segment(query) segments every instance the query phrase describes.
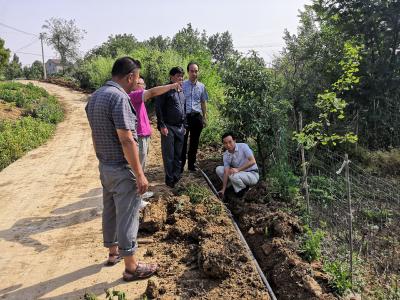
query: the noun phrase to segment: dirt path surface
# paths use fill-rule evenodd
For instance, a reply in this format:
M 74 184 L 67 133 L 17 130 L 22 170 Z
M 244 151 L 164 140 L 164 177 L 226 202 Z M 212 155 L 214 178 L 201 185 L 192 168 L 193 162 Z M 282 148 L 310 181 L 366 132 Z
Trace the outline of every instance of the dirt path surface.
M 148 285 L 148 280 L 129 283 L 122 282 L 121 276 L 123 269 L 122 263 L 112 267 L 103 267 L 107 252 L 102 246 L 101 224 L 102 194 L 97 167 L 98 163 L 93 151 L 90 131 L 84 110 L 88 95 L 50 84 L 36 83 L 59 98 L 66 110 L 66 120 L 59 124 L 53 138 L 44 145 L 32 151 L 0 172 L 0 246 L 2 250 L 0 257 L 0 298 L 8 299 L 82 299 L 85 292 L 91 292 L 105 300 L 105 289 L 109 288 L 124 291 L 129 299 L 141 299 Z M 176 196 L 163 185 L 163 175 L 159 136 L 155 131 L 150 151 L 147 174 L 150 184 L 150 190 L 154 191 L 156 196 L 145 210 L 141 221 L 143 230 L 139 236 L 153 239 L 154 243 L 139 245 L 138 258 L 145 261 L 157 261 L 162 268 L 154 281 L 153 296 L 165 299 L 269 299 L 258 276 L 226 215 L 220 213 L 221 209 L 211 200 L 205 204 L 193 205 L 186 196 Z M 185 173 L 181 186 L 200 180 L 197 176 Z
M 0 246 L 2 250 L 0 257 L 0 295 L 6 299 L 77 299 L 88 290 L 98 293 L 109 287 L 120 289 L 123 264 L 110 268 L 104 268 L 105 252 L 102 246 L 101 229 L 101 198 L 102 194 L 98 177 L 97 162 L 92 146 L 90 131 L 84 110 L 87 95 L 50 84 L 36 83 L 59 98 L 66 111 L 66 120 L 59 125 L 53 138 L 44 145 L 32 151 L 0 172 Z M 146 281 L 133 284 L 135 292 L 130 294 L 133 298 L 143 293 L 146 287 Z

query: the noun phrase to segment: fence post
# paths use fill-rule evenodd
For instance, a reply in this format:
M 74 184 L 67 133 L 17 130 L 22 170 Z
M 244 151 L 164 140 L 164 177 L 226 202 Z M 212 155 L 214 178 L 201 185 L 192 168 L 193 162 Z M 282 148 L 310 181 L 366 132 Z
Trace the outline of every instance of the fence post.
M 350 162 L 348 158 L 348 154 L 346 152 L 345 157 L 345 173 L 346 179 L 347 193 L 349 212 L 349 244 L 350 256 L 349 258 L 351 282 L 352 290 L 353 288 L 353 237 L 353 231 L 352 224 L 353 220 L 352 213 L 351 190 L 349 174 L 349 164 Z
M 307 216 L 308 222 L 310 219 L 310 209 L 309 192 L 308 188 L 307 171 L 305 158 L 305 154 L 304 147 L 301 143 L 300 147 L 301 153 L 302 166 L 303 178 L 303 184 L 302 182 L 305 198 L 306 198 L 307 212 Z M 299 112 L 299 131 L 303 130 L 302 114 L 303 113 Z

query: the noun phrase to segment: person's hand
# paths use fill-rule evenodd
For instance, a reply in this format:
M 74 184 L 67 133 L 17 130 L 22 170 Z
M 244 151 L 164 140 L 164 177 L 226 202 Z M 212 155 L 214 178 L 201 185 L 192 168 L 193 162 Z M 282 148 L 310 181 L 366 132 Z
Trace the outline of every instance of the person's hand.
M 173 85 L 174 87 L 172 88 L 179 92 L 182 90 L 182 82 L 175 82 L 177 83 L 173 83 Z
M 239 172 L 240 171 L 236 168 L 230 168 L 229 173 L 231 175 Z
M 221 189 L 223 190 L 218 191 L 218 194 L 220 198 L 223 198 L 224 197 L 225 189 Z
M 207 120 L 207 119 L 203 117 L 203 128 L 207 127 L 207 123 L 208 125 Z
M 136 182 L 138 193 L 138 194 L 142 195 L 143 194 L 147 191 L 148 187 L 149 184 L 147 179 L 144 174 L 142 174 L 136 178 Z
M 168 134 L 168 128 L 164 127 L 163 126 L 160 130 L 161 134 L 165 136 L 169 135 Z

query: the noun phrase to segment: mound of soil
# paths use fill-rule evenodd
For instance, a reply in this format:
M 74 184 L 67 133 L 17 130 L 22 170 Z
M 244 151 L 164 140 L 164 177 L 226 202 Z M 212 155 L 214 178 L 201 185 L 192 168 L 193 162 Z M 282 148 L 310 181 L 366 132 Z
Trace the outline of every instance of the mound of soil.
M 178 296 L 185 299 L 270 299 L 266 290 L 235 230 L 230 220 L 223 211 L 219 200 L 212 198 L 207 202 L 192 204 L 188 196 L 163 193 L 163 196 L 159 197 L 144 209 L 141 227 L 141 235 L 151 234 L 155 242 L 147 248 L 146 256 L 155 256 L 160 266 L 157 282 L 152 281 L 146 293 L 149 298 L 172 299 Z M 187 178 L 183 179 L 178 189 L 196 181 L 203 185 L 202 179 L 190 174 Z

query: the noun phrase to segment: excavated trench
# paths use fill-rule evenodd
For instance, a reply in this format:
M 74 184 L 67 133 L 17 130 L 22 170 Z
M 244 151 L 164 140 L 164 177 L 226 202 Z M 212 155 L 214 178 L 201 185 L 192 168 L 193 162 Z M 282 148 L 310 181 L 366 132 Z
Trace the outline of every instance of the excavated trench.
M 294 215 L 288 212 L 288 204 L 281 201 L 261 201 L 267 193 L 268 188 L 265 183 L 261 182 L 251 189 L 242 199 L 238 199 L 233 192 L 228 191 L 225 197 L 226 206 L 230 209 L 236 221 L 275 294 L 278 299 L 337 299 L 328 285 L 328 276 L 323 272 L 321 263 L 309 263 L 301 258 L 298 253 L 298 243 L 296 237 L 302 233 L 302 227 L 298 218 Z M 215 172 L 215 167 L 222 163 L 218 160 L 203 160 L 199 165 L 218 191 L 221 187 L 221 183 Z

